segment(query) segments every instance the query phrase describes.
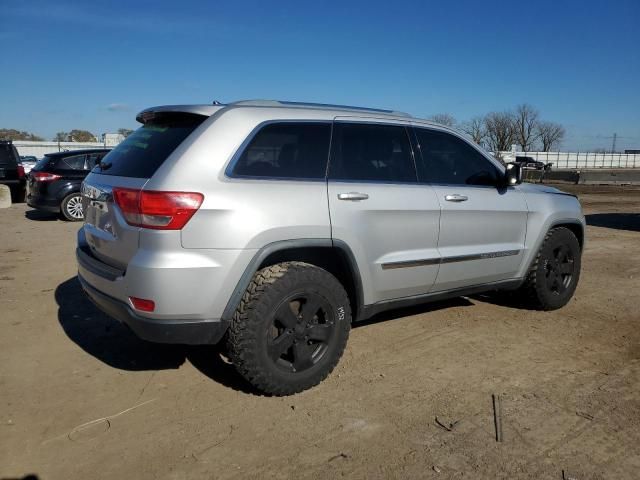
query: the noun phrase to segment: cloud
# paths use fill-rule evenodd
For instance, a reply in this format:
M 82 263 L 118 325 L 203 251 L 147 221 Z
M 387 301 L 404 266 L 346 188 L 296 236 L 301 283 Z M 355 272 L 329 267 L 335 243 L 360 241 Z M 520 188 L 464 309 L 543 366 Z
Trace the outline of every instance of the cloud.
M 126 112 L 131 110 L 131 108 L 128 104 L 122 103 L 112 103 L 108 105 L 107 104 L 106 108 L 108 111 L 115 112 Z

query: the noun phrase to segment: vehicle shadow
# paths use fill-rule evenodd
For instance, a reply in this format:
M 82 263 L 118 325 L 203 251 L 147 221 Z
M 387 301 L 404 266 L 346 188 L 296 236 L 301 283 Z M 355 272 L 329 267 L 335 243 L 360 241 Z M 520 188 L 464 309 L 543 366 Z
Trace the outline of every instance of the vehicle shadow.
M 249 394 L 260 394 L 238 374 L 232 364 L 225 359 L 224 341 L 217 345 L 199 346 L 160 344 L 145 341 L 139 338 L 125 325 L 101 312 L 88 298 L 84 293 L 76 276 L 59 285 L 55 292 L 55 298 L 58 305 L 58 321 L 69 338 L 86 352 L 109 366 L 122 370 L 133 371 L 177 369 L 187 360 L 200 372 L 221 385 Z
M 77 278 L 73 277 L 59 285 L 55 291 L 55 298 L 58 305 L 58 321 L 69 338 L 86 352 L 108 365 L 118 369 L 130 371 L 176 369 L 185 362 L 187 351 L 186 346 L 155 344 L 139 339 L 124 325 L 102 313 L 85 295 Z
M 475 305 L 467 297 L 457 297 L 455 298 L 427 303 L 385 311 L 375 315 L 368 319 L 353 323 L 352 328 L 359 328 L 400 318 L 415 315 L 433 312 L 453 307 L 458 307 L 462 306 L 466 307 Z
M 238 373 L 232 363 L 227 359 L 226 354 L 225 342 L 224 339 L 219 344 L 208 346 L 194 346 L 190 347 L 186 357 L 194 367 L 203 374 L 219 384 L 240 392 L 253 395 L 265 395 L 255 388 Z
M 588 225 L 592 226 L 631 231 L 640 232 L 640 213 L 600 213 L 594 214 L 586 215 L 586 221 Z
M 25 213 L 25 218 L 36 221 L 54 221 L 59 220 L 59 216 L 55 213 L 38 210 L 32 209 L 34 210 L 27 210 Z
M 515 291 L 494 291 L 473 295 L 472 298 L 476 301 L 514 309 L 533 311 L 538 310 L 527 298 L 517 294 Z

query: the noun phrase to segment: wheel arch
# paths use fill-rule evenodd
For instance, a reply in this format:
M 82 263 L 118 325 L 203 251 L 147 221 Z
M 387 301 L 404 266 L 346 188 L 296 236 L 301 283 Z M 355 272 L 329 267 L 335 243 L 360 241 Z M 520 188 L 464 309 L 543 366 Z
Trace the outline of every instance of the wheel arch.
M 552 224 L 549 228 L 545 234 L 552 229 L 562 227 L 566 228 L 572 232 L 576 237 L 579 243 L 581 252 L 583 250 L 585 237 L 584 232 L 584 228 L 583 224 L 578 221 L 557 221 Z
M 231 320 L 236 309 L 254 274 L 259 270 L 268 266 L 287 261 L 298 261 L 308 263 L 324 269 L 336 277 L 344 287 L 350 300 L 353 320 L 358 320 L 363 313 L 363 297 L 362 284 L 355 257 L 347 244 L 339 240 L 323 239 L 296 239 L 273 242 L 263 247 L 255 254 L 239 280 L 226 306 L 222 316 L 223 320 Z
M 569 230 L 577 237 L 581 252 L 583 250 L 585 238 L 584 225 L 579 219 L 563 219 L 558 219 L 547 224 L 546 228 L 541 229 L 535 243 L 530 251 L 530 255 L 522 264 L 519 277 L 524 279 L 535 261 L 536 256 L 547 235 L 552 229 L 562 227 L 569 229 Z

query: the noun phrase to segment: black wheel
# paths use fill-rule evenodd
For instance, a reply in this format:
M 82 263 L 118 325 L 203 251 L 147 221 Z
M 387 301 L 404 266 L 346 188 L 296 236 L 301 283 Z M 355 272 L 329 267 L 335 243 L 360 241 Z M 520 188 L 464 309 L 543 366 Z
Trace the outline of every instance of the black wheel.
M 286 262 L 264 268 L 255 274 L 236 311 L 228 332 L 228 350 L 231 359 L 237 369 L 251 384 L 264 393 L 276 395 L 289 395 L 311 388 L 325 379 L 337 364 L 345 348 L 350 330 L 351 312 L 348 297 L 340 282 L 327 271 L 309 264 L 298 262 Z
M 66 220 L 73 221 L 82 221 L 84 217 L 82 202 L 82 198 L 80 193 L 76 192 L 68 195 L 62 202 L 61 207 L 61 212 L 63 216 Z
M 554 310 L 562 307 L 571 299 L 576 289 L 580 274 L 581 262 L 581 252 L 579 243 L 575 235 L 568 228 L 558 227 L 549 231 L 546 236 L 529 273 L 522 290 L 534 307 L 543 310 Z

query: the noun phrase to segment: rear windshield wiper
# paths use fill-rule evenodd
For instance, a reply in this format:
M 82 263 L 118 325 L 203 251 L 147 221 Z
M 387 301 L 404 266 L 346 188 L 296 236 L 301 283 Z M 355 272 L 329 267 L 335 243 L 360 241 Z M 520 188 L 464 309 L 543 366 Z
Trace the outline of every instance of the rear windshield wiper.
M 99 162 L 98 166 L 101 170 L 102 171 L 107 170 L 112 167 L 112 163 Z

